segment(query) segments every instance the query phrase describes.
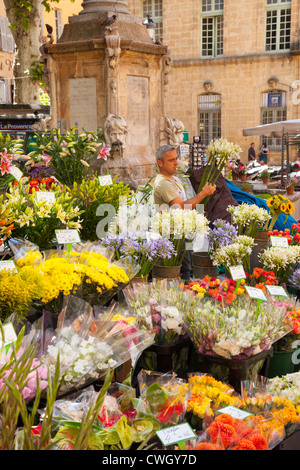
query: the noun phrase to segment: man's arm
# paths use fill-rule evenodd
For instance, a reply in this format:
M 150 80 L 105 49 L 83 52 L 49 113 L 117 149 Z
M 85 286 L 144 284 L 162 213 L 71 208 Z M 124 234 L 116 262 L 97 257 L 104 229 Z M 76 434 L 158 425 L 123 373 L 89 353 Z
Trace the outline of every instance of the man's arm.
M 199 204 L 208 196 L 209 196 L 214 193 L 216 189 L 216 185 L 206 184 L 201 191 L 197 195 L 190 199 L 183 201 L 181 197 L 182 196 L 177 196 L 176 198 L 169 202 L 169 206 L 177 205 L 177 206 L 182 208 L 183 210 L 185 205 L 191 206 L 193 210 Z

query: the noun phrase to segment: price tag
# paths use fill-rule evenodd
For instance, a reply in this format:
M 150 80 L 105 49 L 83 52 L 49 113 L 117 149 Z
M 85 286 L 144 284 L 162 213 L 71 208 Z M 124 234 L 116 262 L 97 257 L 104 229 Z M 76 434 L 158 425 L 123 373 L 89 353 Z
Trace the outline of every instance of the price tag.
M 78 231 L 75 229 L 64 229 L 60 230 L 55 230 L 56 237 L 58 244 L 80 243 L 80 237 Z
M 17 268 L 14 261 L 12 260 L 3 260 L 1 261 L 0 262 L 0 270 L 8 270 L 14 272 L 18 272 Z
M 227 414 L 231 416 L 236 419 L 244 419 L 252 415 L 252 414 L 237 408 L 233 406 L 229 406 L 218 410 L 218 413 L 225 414 Z
M 4 342 L 2 341 L 3 337 L 2 338 L 2 333 L 0 330 L 0 347 L 4 346 L 7 347 L 13 343 L 16 342 L 17 338 L 17 336 L 16 334 L 13 326 L 12 323 L 8 323 L 4 325 L 3 324 Z
M 253 299 L 259 300 L 262 301 L 267 301 L 267 297 L 266 299 L 264 292 L 261 289 L 249 286 L 244 286 L 249 296 Z
M 246 276 L 244 269 L 242 265 L 237 265 L 239 266 L 231 266 L 228 268 L 231 274 L 233 280 L 240 280 L 245 278 Z
M 112 178 L 111 175 L 100 175 L 102 176 L 98 176 L 99 182 L 101 186 L 104 186 L 113 184 Z
M 275 247 L 279 247 L 286 248 L 288 247 L 288 241 L 287 237 L 274 236 L 270 236 L 271 246 Z
M 14 177 L 18 182 L 22 178 L 23 174 L 19 168 L 15 166 L 14 166 L 9 170 L 11 171 L 9 171 L 12 176 L 14 176 Z
M 266 285 L 266 287 L 270 294 L 274 296 L 284 297 L 288 297 L 288 295 L 284 288 L 282 286 L 278 286 Z
M 37 192 L 36 193 L 36 197 L 38 202 L 43 201 L 45 201 L 51 204 L 52 204 L 55 202 L 56 196 L 55 198 L 55 193 L 52 191 L 39 191 Z
M 156 431 L 157 435 L 164 446 L 167 446 L 186 441 L 192 439 L 197 438 L 197 436 L 194 432 L 189 424 L 185 422 L 181 424 Z

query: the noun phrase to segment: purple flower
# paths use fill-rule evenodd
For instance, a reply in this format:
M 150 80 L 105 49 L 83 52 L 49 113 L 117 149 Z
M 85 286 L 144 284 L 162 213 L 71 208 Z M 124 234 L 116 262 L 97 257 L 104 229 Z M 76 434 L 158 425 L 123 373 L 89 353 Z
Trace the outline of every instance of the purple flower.
M 293 274 L 290 279 L 292 283 L 293 284 L 297 286 L 300 286 L 300 268 L 298 268 Z
M 214 227 L 209 233 L 208 236 L 209 247 L 209 251 L 212 252 L 221 247 L 229 244 L 233 242 L 236 237 L 238 236 L 238 232 L 236 228 L 231 224 L 221 219 L 218 219 L 213 222 Z

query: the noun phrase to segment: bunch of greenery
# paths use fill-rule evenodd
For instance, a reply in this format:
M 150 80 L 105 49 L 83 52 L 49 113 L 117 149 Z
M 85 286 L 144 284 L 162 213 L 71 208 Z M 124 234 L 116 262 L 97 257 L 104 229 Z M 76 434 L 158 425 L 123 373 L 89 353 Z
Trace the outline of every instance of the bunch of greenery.
M 81 181 L 81 184 L 74 183 L 73 188 L 69 189 L 66 185 L 63 189 L 63 192 L 66 191 L 70 193 L 74 205 L 78 207 L 81 214 L 81 228 L 79 232 L 82 240 L 87 241 L 94 241 L 98 240 L 97 231 L 97 226 L 102 220 L 110 215 L 105 209 L 110 207 L 111 210 L 117 214 L 120 204 L 120 200 L 124 201 L 124 203 L 130 204 L 132 193 L 128 185 L 127 185 L 122 182 L 116 183 L 117 177 L 112 180 L 112 184 L 103 186 L 100 183 L 97 175 L 93 174 L 91 178 Z
M 54 175 L 61 184 L 72 186 L 75 182 L 79 183 L 88 176 L 90 163 L 94 159 L 103 157 L 101 150 L 102 146 L 102 153 L 105 147 L 103 134 L 100 129 L 96 132 L 89 132 L 83 131 L 78 135 L 75 126 L 65 134 L 61 134 L 60 129 L 54 128 L 45 134 L 36 133 L 36 142 L 38 149 L 28 154 L 31 158 L 31 162 L 38 163 L 46 161 L 50 168 L 54 169 Z

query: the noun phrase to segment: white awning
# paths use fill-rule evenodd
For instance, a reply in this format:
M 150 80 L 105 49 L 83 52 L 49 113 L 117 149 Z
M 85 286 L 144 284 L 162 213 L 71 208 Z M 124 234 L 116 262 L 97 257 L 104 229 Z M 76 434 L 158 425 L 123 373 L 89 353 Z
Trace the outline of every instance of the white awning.
M 258 126 L 243 129 L 243 136 L 259 135 L 263 135 L 267 137 L 281 137 L 283 133 L 300 133 L 300 119 L 296 119 L 294 120 L 290 120 L 277 122 Z

